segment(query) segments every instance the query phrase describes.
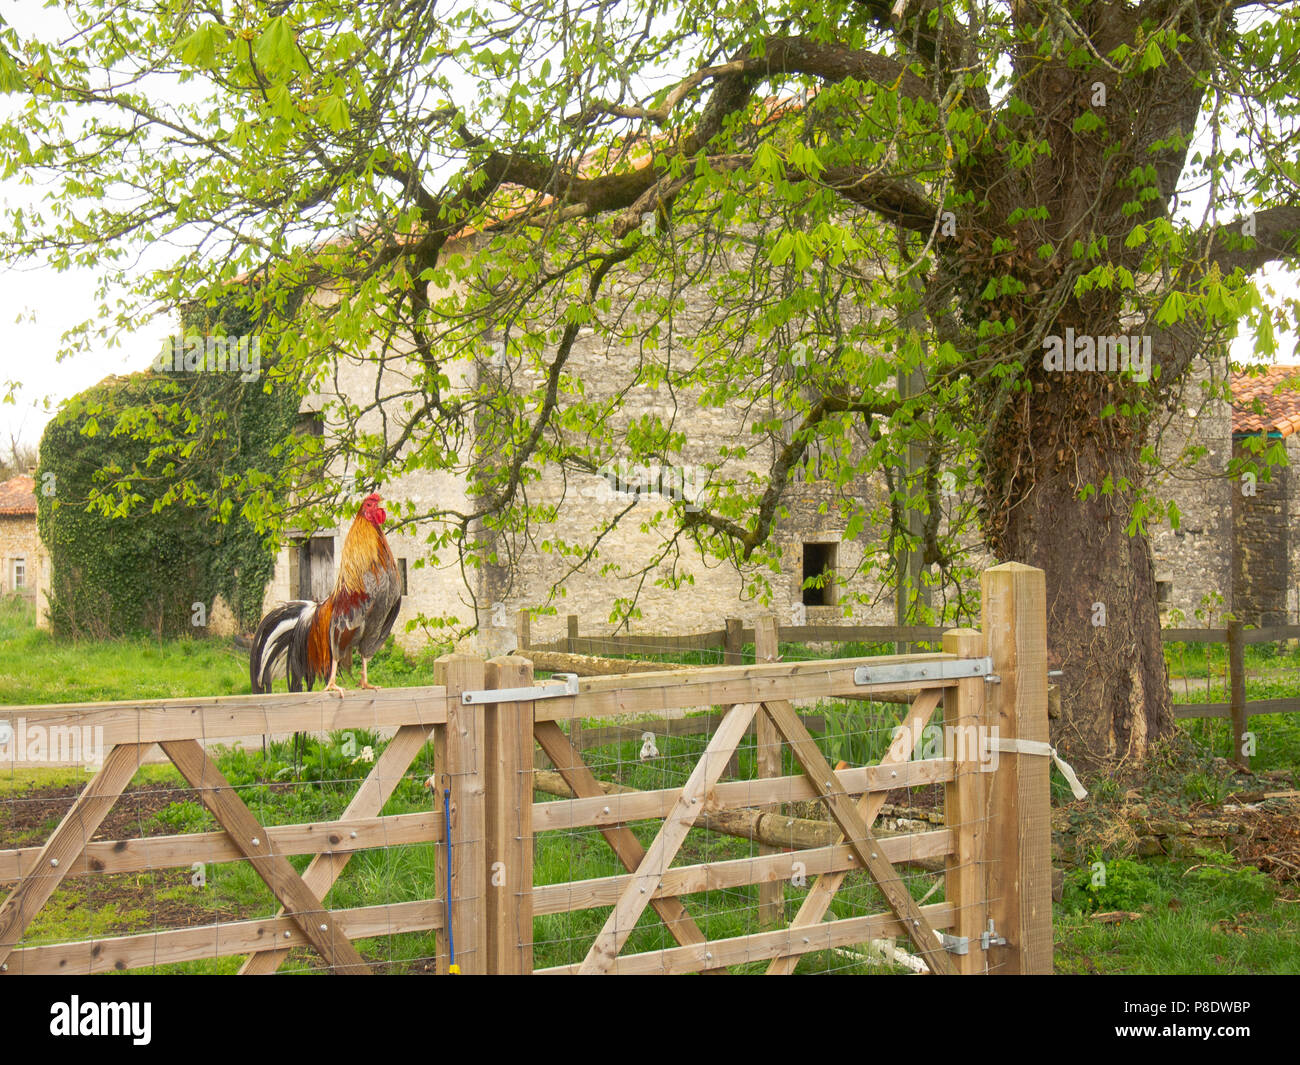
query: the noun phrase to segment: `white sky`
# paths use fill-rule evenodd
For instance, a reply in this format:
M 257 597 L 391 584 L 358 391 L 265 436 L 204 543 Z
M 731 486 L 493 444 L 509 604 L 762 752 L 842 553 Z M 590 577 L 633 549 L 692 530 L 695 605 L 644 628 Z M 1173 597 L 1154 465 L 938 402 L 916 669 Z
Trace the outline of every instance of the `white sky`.
M 22 382 L 13 405 L 0 403 L 0 451 L 7 452 L 11 439 L 34 446 L 59 403 L 111 374 L 127 373 L 146 368 L 175 324 L 171 317 L 159 318 L 113 347 L 106 340 L 92 345 L 91 350 L 58 362 L 61 333 L 80 322 L 96 304 L 94 275 L 84 270 L 58 271 L 29 264 L 5 264 L 0 270 L 0 397 L 7 391 L 7 381 Z M 43 33 L 58 34 L 67 17 L 56 8 L 42 8 L 36 0 L 22 0 L 6 7 L 5 18 L 25 33 L 38 26 Z M 0 183 L 0 204 L 31 203 L 34 191 L 12 179 Z M 1300 295 L 1296 278 L 1274 267 L 1264 272 L 1281 294 Z M 1279 335 L 1279 362 L 1296 361 L 1296 337 Z M 1233 349 L 1233 357 L 1246 362 L 1254 358 L 1249 337 L 1240 339 Z M 8 110 L 0 97 L 0 110 Z

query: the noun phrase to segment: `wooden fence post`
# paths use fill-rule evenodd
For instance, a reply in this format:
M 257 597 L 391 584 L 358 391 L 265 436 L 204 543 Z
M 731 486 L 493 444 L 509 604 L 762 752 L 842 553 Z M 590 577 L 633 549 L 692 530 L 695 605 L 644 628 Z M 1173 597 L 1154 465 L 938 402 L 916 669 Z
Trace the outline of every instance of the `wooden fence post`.
M 953 847 L 946 859 L 944 897 L 954 911 L 951 935 L 968 938 L 969 953 L 952 955 L 953 971 L 963 975 L 983 973 L 985 959 L 978 947 L 981 934 L 987 928 L 984 859 L 988 832 L 987 775 L 982 771 L 987 757 L 983 752 L 984 737 L 989 734 L 983 676 L 959 681 L 955 687 L 944 690 L 945 757 L 954 761 L 954 779 L 945 785 L 944 809 L 945 822 L 953 838 Z M 975 659 L 985 654 L 985 637 L 980 631 L 962 628 L 944 633 L 942 652 Z
M 531 975 L 533 964 L 532 892 L 533 876 L 532 802 L 534 705 L 533 701 L 485 704 L 486 843 L 485 878 L 487 971 L 492 974 Z M 493 689 L 533 686 L 532 662 L 519 656 L 502 656 L 486 662 L 486 686 Z
M 1244 661 L 1244 630 L 1241 622 L 1235 618 L 1227 620 L 1227 638 L 1229 662 L 1231 731 L 1233 738 L 1233 751 L 1232 762 L 1249 770 L 1249 757 L 1245 752 L 1245 735 L 1248 729 L 1248 719 L 1246 709 L 1246 679 Z
M 566 621 L 567 629 L 566 649 L 569 654 L 577 654 L 577 646 L 579 618 L 577 614 L 569 614 Z M 569 739 L 575 750 L 581 752 L 583 748 L 582 741 L 582 721 L 575 717 L 569 720 Z
M 729 665 L 741 664 L 742 659 L 743 635 L 743 620 L 739 618 L 726 618 L 724 623 L 725 627 L 723 663 Z
M 531 647 L 531 620 L 529 612 L 526 608 L 520 608 L 516 617 L 516 650 L 523 650 Z
M 1005 937 L 1005 945 L 991 945 L 985 956 L 990 974 L 1048 974 L 1052 972 L 1052 918 L 1050 847 L 1050 758 L 1041 755 L 999 752 L 990 787 L 987 898 L 996 936 Z M 990 684 L 985 696 L 991 704 L 987 718 L 1000 740 L 1048 741 L 1045 582 L 1043 570 L 1013 562 L 990 568 L 982 575 L 982 629 L 999 683 Z
M 486 972 L 484 885 L 485 789 L 482 759 L 484 710 L 482 705 L 462 705 L 454 698 L 448 700 L 447 724 L 434 727 L 435 788 L 433 808 L 445 817 L 445 795 L 450 790 L 450 832 L 436 853 L 436 879 L 438 895 L 446 910 L 450 898 L 451 923 L 437 934 L 436 972 L 446 974 L 453 958 L 463 974 L 480 974 Z M 485 664 L 478 655 L 455 653 L 442 656 L 435 662 L 435 683 L 445 687 L 449 696 L 485 687 Z M 447 846 L 451 854 L 450 883 L 447 874 Z
M 777 778 L 782 775 L 782 739 L 774 723 L 766 712 L 760 711 L 755 718 L 757 778 Z M 759 883 L 759 923 L 764 926 L 785 924 L 785 885 L 783 881 Z M 764 615 L 755 620 L 755 663 L 778 661 L 778 627 L 775 615 Z M 759 855 L 777 853 L 779 849 L 759 844 Z
M 724 622 L 723 665 L 740 665 L 742 660 L 742 652 L 743 620 L 738 618 L 726 618 Z M 739 747 L 730 757 L 723 773 L 724 778 L 733 779 L 739 776 Z

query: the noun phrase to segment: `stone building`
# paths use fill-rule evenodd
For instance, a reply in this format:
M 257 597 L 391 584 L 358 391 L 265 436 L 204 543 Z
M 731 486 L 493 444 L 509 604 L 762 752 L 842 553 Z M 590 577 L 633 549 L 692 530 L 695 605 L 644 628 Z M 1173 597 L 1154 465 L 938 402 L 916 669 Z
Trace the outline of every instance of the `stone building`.
M 776 444 L 750 432 L 755 413 L 695 404 L 691 397 L 639 385 L 624 395 L 623 423 L 656 414 L 689 429 L 682 467 L 670 470 L 613 468 L 605 474 L 547 475 L 530 488 L 530 502 L 555 505 L 555 519 L 530 540 L 522 535 L 505 538 L 495 546 L 502 563 L 463 569 L 449 551 L 435 564 L 415 564 L 426 552 L 425 541 L 438 533 L 430 524 L 389 530 L 390 544 L 402 570 L 405 595 L 394 632 L 403 646 L 420 646 L 428 637 L 403 631 L 419 614 L 451 616 L 458 629 L 479 628 L 478 646 L 493 653 L 513 647 L 515 615 L 520 608 L 555 608 L 531 622 L 536 643 L 562 637 L 567 613 L 580 614 L 583 634 L 609 633 L 619 600 L 635 599 L 639 615 L 620 631 L 649 634 L 687 633 L 720 628 L 727 616 L 751 621 L 773 610 L 788 622 L 829 622 L 843 617 L 845 587 L 870 596 L 874 603 L 853 605 L 853 618 L 860 623 L 891 624 L 895 618 L 892 592 L 861 576 L 846 586 L 829 579 L 821 588 L 801 589 L 806 576 L 854 574 L 863 558 L 860 540 L 845 536 L 845 522 L 834 515 L 836 495 L 848 493 L 872 508 L 888 508 L 884 479 L 872 478 L 840 487 L 809 477 L 796 485 L 775 536 L 782 552 L 779 571 L 702 561 L 692 549 L 656 558 L 662 537 L 643 528 L 674 498 L 691 498 L 707 460 L 716 458 L 719 444 L 744 441 L 749 454 L 728 473 L 767 470 Z M 265 604 L 291 598 L 323 598 L 331 587 L 346 527 L 303 530 L 279 555 Z M 581 381 L 587 400 L 609 399 L 626 388 L 628 350 L 608 346 L 590 329 L 583 329 L 565 369 L 570 377 Z M 425 471 L 396 478 L 385 490 L 386 499 L 472 510 L 470 485 L 462 475 Z M 329 392 L 307 398 L 303 410 L 309 431 L 328 436 L 337 428 L 311 416 L 338 396 L 375 396 L 376 362 L 340 359 Z M 526 390 L 537 385 L 541 376 L 524 367 L 463 360 L 447 365 L 453 389 L 466 390 L 490 375 L 510 377 L 500 386 Z M 594 526 L 629 508 L 616 530 L 600 542 L 598 556 L 580 572 L 571 572 L 571 558 L 549 546 L 588 539 Z M 709 310 L 701 292 L 687 297 L 672 326 L 684 335 L 702 327 Z M 356 428 L 381 435 L 401 421 L 395 401 L 386 420 L 378 408 L 365 414 Z M 415 369 L 387 363 L 388 392 L 398 394 Z M 753 582 L 770 584 L 772 604 L 759 603 Z M 552 587 L 563 582 L 563 598 L 552 597 Z M 879 532 L 868 528 L 862 540 Z
M 1263 375 L 1234 378 L 1232 432 L 1233 456 L 1245 459 L 1256 456 L 1259 448 L 1285 450 L 1286 463 L 1263 466 L 1257 476 L 1249 472 L 1231 482 L 1234 549 L 1231 582 L 1234 612 L 1245 622 L 1262 626 L 1286 624 L 1300 616 L 1300 535 L 1291 535 L 1300 517 L 1300 482 L 1294 469 L 1300 459 L 1300 366 L 1271 366 Z
M 1165 521 L 1151 528 L 1151 544 L 1162 623 L 1192 627 L 1222 624 L 1222 614 L 1231 608 L 1233 543 L 1232 487 L 1226 476 L 1232 449 L 1230 405 L 1212 394 L 1211 381 L 1202 376 L 1188 381 L 1172 416 L 1159 430 L 1158 453 L 1163 469 L 1150 486 L 1158 498 L 1174 500 L 1181 518 L 1176 529 Z
M 1300 483 L 1291 469 L 1300 459 L 1300 367 L 1279 365 L 1258 373 L 1233 373 L 1231 405 L 1207 396 L 1201 381 L 1191 381 L 1184 394 L 1189 398 L 1163 436 L 1160 454 L 1167 468 L 1155 487 L 1160 495 L 1175 500 L 1181 519 L 1177 530 L 1163 524 L 1153 531 L 1152 544 L 1162 616 L 1166 622 L 1186 627 L 1221 626 L 1228 611 L 1250 625 L 1283 624 L 1300 616 L 1300 537 L 1289 532 L 1300 518 Z M 1258 471 L 1230 470 L 1230 459 L 1246 460 L 1279 446 L 1288 463 L 1269 466 L 1261 457 L 1255 458 Z
M 754 446 L 748 418 L 731 410 L 674 401 L 662 391 L 638 385 L 623 396 L 626 421 L 652 414 L 689 421 L 685 471 L 640 470 L 632 490 L 620 477 L 546 475 L 532 490 L 533 500 L 556 506 L 555 522 L 532 542 L 499 543 L 503 563 L 463 570 L 451 556 L 417 566 L 436 530 L 426 525 L 389 533 L 403 575 L 404 597 L 395 634 L 405 647 L 420 646 L 428 637 L 405 627 L 420 615 L 451 617 L 457 629 L 479 626 L 479 646 L 492 654 L 512 648 L 514 616 L 519 608 L 555 608 L 531 624 L 534 641 L 550 641 L 564 635 L 564 614 L 580 614 L 583 634 L 607 633 L 619 602 L 635 596 L 639 614 L 618 631 L 653 635 L 718 630 L 726 616 L 752 620 L 771 610 L 787 621 L 817 623 L 844 619 L 846 592 L 866 597 L 851 607 L 854 622 L 891 625 L 896 618 L 893 591 L 861 567 L 864 543 L 878 539 L 881 529 L 869 527 L 852 539 L 834 513 L 836 492 L 850 494 L 870 512 L 887 513 L 888 490 L 881 473 L 838 488 L 812 477 L 796 485 L 774 538 L 782 553 L 776 573 L 702 561 L 696 556 L 655 558 L 661 537 L 644 529 L 664 507 L 664 496 L 692 491 L 692 475 L 728 440 L 750 444 L 749 468 L 760 474 L 771 463 L 771 446 Z M 1300 446 L 1300 392 L 1271 396 L 1288 368 L 1276 367 L 1266 378 L 1234 376 L 1235 412 L 1198 378 L 1188 382 L 1180 408 L 1163 429 L 1159 450 L 1165 465 L 1156 492 L 1177 502 L 1180 526 L 1156 525 L 1151 532 L 1158 594 L 1165 624 L 1218 625 L 1235 600 L 1247 621 L 1297 613 L 1296 588 L 1300 583 L 1300 536 L 1287 536 L 1300 502 L 1282 468 L 1245 495 L 1228 476 L 1228 461 L 1251 433 L 1286 439 L 1288 454 Z M 306 530 L 281 551 L 266 603 L 292 598 L 323 598 L 331 589 L 344 527 Z M 590 397 L 611 397 L 626 387 L 628 351 L 601 343 L 590 329 L 581 332 L 567 368 Z M 462 475 L 427 471 L 395 479 L 385 491 L 389 499 L 472 510 L 470 486 Z M 314 413 L 335 398 L 377 395 L 375 363 L 342 360 L 330 383 L 336 391 L 310 397 L 303 415 L 309 431 L 324 435 L 335 431 Z M 584 569 L 574 574 L 564 553 L 547 547 L 588 537 L 593 527 L 628 505 L 633 510 Z M 672 327 L 685 335 L 707 326 L 709 307 L 699 293 L 687 292 Z M 451 373 L 453 389 L 466 390 L 502 367 L 462 360 Z M 401 420 L 372 410 L 357 427 L 378 435 Z M 824 572 L 848 578 L 848 583 L 804 590 L 804 578 Z M 517 366 L 505 387 L 530 388 L 540 379 Z M 397 394 L 414 370 L 389 367 L 390 392 Z M 1262 420 L 1248 410 L 1255 397 L 1267 392 L 1269 414 Z M 752 582 L 759 577 L 771 588 L 771 605 L 759 602 Z M 972 565 L 990 564 L 972 542 Z M 566 594 L 556 599 L 551 590 L 562 581 Z
M 20 474 L 0 484 L 0 594 L 22 596 L 40 607 L 43 616 L 46 601 L 42 590 L 48 587 L 49 563 L 37 530 L 37 504 L 33 477 Z

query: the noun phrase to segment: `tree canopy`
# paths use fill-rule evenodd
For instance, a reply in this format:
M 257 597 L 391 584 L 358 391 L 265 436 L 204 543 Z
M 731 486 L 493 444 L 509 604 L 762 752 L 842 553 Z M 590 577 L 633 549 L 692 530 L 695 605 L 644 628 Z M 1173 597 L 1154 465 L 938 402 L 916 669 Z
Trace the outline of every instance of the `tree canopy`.
M 376 399 L 357 395 L 335 411 L 334 460 L 351 473 L 301 505 L 337 507 L 358 482 L 380 483 L 409 469 L 476 470 L 468 507 L 402 505 L 399 517 L 440 521 L 431 549 L 491 550 L 475 529 L 521 528 L 549 517 L 527 492 L 547 466 L 590 473 L 616 459 L 681 463 L 690 432 L 680 417 L 620 421 L 565 370 L 582 329 L 628 352 L 627 380 L 720 406 L 744 404 L 771 460 L 763 475 L 737 474 L 746 448 L 714 454 L 697 507 L 677 505 L 665 541 L 688 540 L 709 556 L 762 562 L 791 485 L 805 468 L 842 485 L 878 469 L 912 469 L 894 481 L 882 567 L 909 545 L 941 584 L 957 587 L 965 516 L 975 516 L 988 549 L 1047 569 L 1054 662 L 1066 665 L 1068 737 L 1102 758 L 1139 752 L 1170 723 L 1146 526 L 1178 515 L 1150 489 L 1156 437 L 1188 384 L 1225 396 L 1225 343 L 1243 327 L 1266 354 L 1300 309 L 1292 296 L 1263 300 L 1253 273 L 1268 261 L 1295 264 L 1300 246 L 1297 26 L 1295 2 L 834 0 L 816 5 L 641 0 L 456 4 L 370 0 L 219 4 L 82 0 L 64 6 L 74 28 L 55 40 L 7 27 L 0 36 L 0 88 L 20 95 L 16 115 L 0 129 L 6 171 L 52 182 L 40 208 L 16 208 L 4 222 L 4 253 L 91 266 L 131 300 L 105 304 L 100 318 L 123 328 L 165 305 L 219 297 L 237 277 L 275 355 L 275 373 L 304 390 L 328 378 L 339 359 L 416 362 L 400 379 L 403 416 L 362 431 Z M 1095 349 L 1122 335 L 1151 353 L 1150 373 L 1095 368 Z M 674 320 L 687 286 L 705 286 L 714 309 L 706 328 L 683 332 Z M 509 389 L 490 373 L 453 388 L 458 358 L 522 371 Z M 293 503 L 267 483 L 250 511 L 273 526 Z M 872 524 L 859 498 L 845 491 L 841 505 L 849 536 Z M 1074 336 L 1094 338 L 1087 360 L 1053 356 Z M 1091 605 L 1110 603 L 1110 630 L 1092 632 Z

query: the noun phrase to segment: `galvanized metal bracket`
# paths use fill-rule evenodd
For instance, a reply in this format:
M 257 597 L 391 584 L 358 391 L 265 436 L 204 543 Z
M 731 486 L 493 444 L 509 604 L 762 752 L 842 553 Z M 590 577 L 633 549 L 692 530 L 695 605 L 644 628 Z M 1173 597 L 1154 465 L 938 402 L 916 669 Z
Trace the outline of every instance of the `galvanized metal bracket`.
M 508 702 L 524 702 L 577 695 L 579 691 L 578 684 L 578 675 L 573 673 L 555 673 L 551 679 L 561 681 L 563 685 L 545 684 L 533 687 L 486 690 L 474 690 L 462 692 L 462 704 L 469 705 Z
M 995 928 L 994 920 L 990 918 L 988 922 L 989 926 L 987 931 L 981 933 L 980 941 L 982 949 L 986 951 L 992 946 L 1001 946 L 1006 945 L 1007 940 L 996 933 Z
M 992 675 L 992 658 L 987 656 L 981 658 L 893 664 L 855 668 L 854 679 L 856 685 L 893 684 L 913 683 L 919 681 L 956 680 L 974 677 L 986 677 Z
M 938 932 L 942 945 L 949 953 L 956 955 L 967 955 L 969 952 L 969 937 L 961 936 L 962 937 L 955 936 L 942 932 Z

